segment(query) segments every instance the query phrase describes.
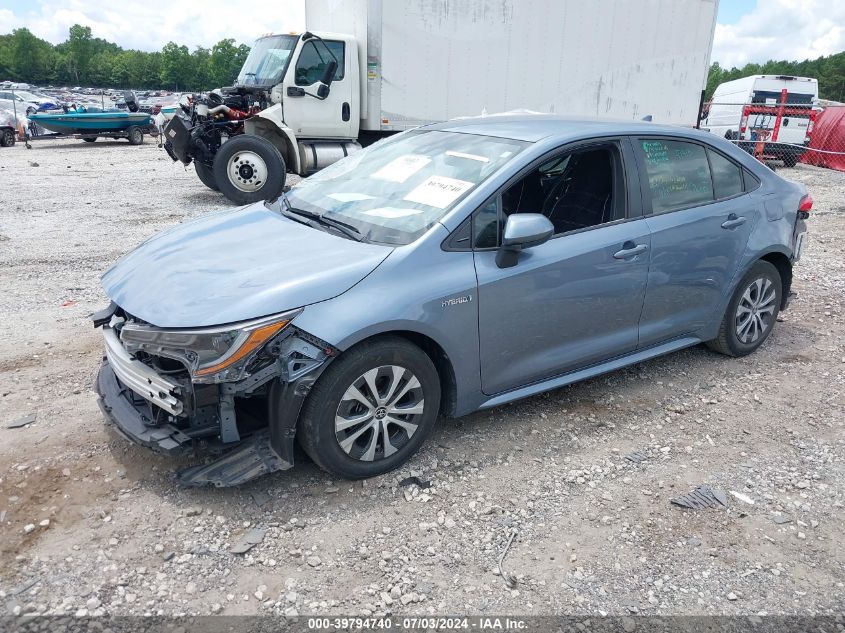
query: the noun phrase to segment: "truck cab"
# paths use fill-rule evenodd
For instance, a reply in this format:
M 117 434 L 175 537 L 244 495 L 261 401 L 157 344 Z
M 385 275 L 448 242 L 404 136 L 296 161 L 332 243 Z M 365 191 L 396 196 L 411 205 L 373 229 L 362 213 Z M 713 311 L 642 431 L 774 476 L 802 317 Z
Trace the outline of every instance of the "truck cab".
M 257 40 L 238 77 L 235 88 L 267 89 L 271 106 L 245 122 L 245 132 L 270 140 L 282 154 L 289 171 L 305 176 L 318 170 L 360 148 L 357 140 L 360 124 L 360 77 L 357 39 L 347 34 L 306 32 L 302 34 L 268 35 Z M 331 62 L 336 64 L 333 75 L 325 77 Z

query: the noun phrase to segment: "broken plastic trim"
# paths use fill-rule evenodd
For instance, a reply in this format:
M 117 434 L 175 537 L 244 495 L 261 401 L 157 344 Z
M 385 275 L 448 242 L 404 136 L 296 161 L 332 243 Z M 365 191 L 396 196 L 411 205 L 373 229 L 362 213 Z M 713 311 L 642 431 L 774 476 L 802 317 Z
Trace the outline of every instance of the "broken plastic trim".
M 268 473 L 291 468 L 293 463 L 284 460 L 271 448 L 269 432 L 261 432 L 251 437 L 236 448 L 210 464 L 190 467 L 177 473 L 177 479 L 180 484 L 187 486 L 201 486 L 209 484 L 219 487 L 237 486 Z
M 706 485 L 701 485 L 691 492 L 669 500 L 673 504 L 684 508 L 696 510 L 708 508 L 727 507 L 727 498 L 723 490 L 714 489 Z
M 237 486 L 269 473 L 293 467 L 293 441 L 301 407 L 311 388 L 328 363 L 338 352 L 334 347 L 294 327 L 281 338 L 272 344 L 272 353 L 278 357 L 276 362 L 240 382 L 221 385 L 221 391 L 228 396 L 248 396 L 269 382 L 268 399 L 268 429 L 255 434 L 212 463 L 188 468 L 178 472 L 177 479 L 182 485 L 193 486 L 213 485 L 217 487 Z

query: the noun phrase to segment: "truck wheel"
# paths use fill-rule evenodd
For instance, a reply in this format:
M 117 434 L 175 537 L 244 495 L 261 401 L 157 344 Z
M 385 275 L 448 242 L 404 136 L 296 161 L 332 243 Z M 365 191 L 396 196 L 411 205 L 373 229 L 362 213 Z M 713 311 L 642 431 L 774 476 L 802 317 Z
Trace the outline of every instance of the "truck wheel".
M 756 350 L 771 333 L 777 318 L 782 298 L 782 284 L 780 275 L 776 267 L 769 262 L 761 260 L 755 263 L 738 285 L 724 315 L 717 338 L 706 343 L 710 348 L 721 353 L 735 357 L 744 356 Z
M 302 409 L 297 437 L 304 450 L 320 467 L 338 477 L 353 479 L 372 477 L 394 469 L 406 462 L 418 449 L 433 428 L 439 411 L 441 392 L 438 374 L 430 358 L 419 348 L 403 338 L 390 336 L 361 344 L 347 351 L 328 367 L 312 389 Z
M 92 143 L 96 141 L 97 139 L 97 137 L 84 137 L 83 139 L 85 142 Z
M 4 129 L 0 131 L 0 146 L 6 147 L 10 147 L 14 145 L 16 140 L 14 131 L 10 129 Z
M 783 162 L 785 167 L 791 168 L 795 167 L 801 155 L 802 154 L 791 153 L 793 152 L 788 152 L 783 155 Z
M 198 177 L 205 186 L 215 191 L 219 191 L 214 175 L 213 169 L 198 161 L 194 161 L 195 169 Z
M 280 194 L 285 184 L 285 165 L 283 157 L 276 147 L 266 139 L 253 135 L 244 134 L 231 138 L 222 145 L 214 159 L 213 172 L 219 191 L 236 204 L 245 204 L 274 198 Z
M 139 145 L 143 143 L 143 133 L 140 127 L 133 126 L 128 129 L 128 140 L 131 145 Z

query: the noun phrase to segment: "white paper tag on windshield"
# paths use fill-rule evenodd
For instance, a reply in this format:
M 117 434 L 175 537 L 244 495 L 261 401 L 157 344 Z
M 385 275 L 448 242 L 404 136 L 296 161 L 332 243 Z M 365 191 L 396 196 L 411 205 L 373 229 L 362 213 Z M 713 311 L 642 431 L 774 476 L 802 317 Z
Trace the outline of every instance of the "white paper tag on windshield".
M 429 163 L 431 159 L 423 155 L 407 154 L 399 157 L 393 160 L 371 175 L 371 178 L 393 182 L 402 183 Z
M 448 206 L 462 194 L 474 185 L 474 183 L 442 176 L 431 176 L 405 196 L 404 200 L 423 204 L 442 209 Z
M 362 212 L 366 215 L 390 219 L 395 219 L 417 215 L 423 213 L 424 210 L 413 208 L 381 207 L 379 208 L 372 209 Z
M 361 193 L 349 192 L 339 192 L 337 193 L 331 193 L 327 196 L 340 202 L 351 202 L 369 200 L 374 198 L 374 196 Z

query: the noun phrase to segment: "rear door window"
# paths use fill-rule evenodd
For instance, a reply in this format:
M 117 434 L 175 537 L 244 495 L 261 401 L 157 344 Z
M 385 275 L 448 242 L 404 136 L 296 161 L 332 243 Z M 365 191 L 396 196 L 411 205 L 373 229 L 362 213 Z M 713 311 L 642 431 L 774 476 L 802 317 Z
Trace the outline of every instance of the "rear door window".
M 709 157 L 714 189 L 715 197 L 718 200 L 735 196 L 743 192 L 743 182 L 741 168 L 727 158 L 715 151 L 708 149 L 707 152 Z
M 764 104 L 768 102 L 780 103 L 782 98 L 782 93 L 778 91 L 770 91 L 754 90 L 752 97 L 752 103 Z M 793 92 L 788 92 L 786 104 L 794 105 L 811 105 L 813 100 L 814 95 L 812 94 Z
M 715 200 L 709 165 L 705 148 L 701 145 L 683 141 L 660 139 L 639 139 L 636 144 L 646 169 L 653 213 L 657 214 L 707 203 Z

